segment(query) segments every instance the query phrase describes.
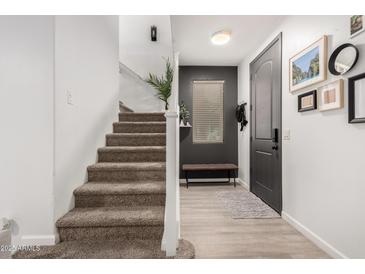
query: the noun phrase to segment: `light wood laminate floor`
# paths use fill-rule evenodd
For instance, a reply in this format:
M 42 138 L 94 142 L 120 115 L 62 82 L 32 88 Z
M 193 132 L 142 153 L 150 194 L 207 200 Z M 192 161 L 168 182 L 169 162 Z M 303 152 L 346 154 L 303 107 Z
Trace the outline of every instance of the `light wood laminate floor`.
M 205 185 L 191 184 L 187 190 L 185 186 L 181 186 L 181 237 L 195 244 L 196 258 L 310 258 L 329 258 L 329 256 L 312 243 L 285 221 L 281 218 L 275 219 L 231 219 L 229 210 L 225 209 L 220 201 L 216 198 L 216 192 L 227 190 L 234 190 L 232 185 L 215 184 Z M 243 187 L 237 184 L 237 188 L 233 191 L 244 191 Z

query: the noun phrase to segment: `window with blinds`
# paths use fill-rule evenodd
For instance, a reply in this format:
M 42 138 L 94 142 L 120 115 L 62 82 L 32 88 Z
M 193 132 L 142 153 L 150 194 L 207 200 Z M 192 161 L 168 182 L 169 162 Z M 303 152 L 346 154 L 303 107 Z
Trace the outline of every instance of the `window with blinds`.
M 193 84 L 193 143 L 223 143 L 223 92 L 224 81 L 194 81 Z

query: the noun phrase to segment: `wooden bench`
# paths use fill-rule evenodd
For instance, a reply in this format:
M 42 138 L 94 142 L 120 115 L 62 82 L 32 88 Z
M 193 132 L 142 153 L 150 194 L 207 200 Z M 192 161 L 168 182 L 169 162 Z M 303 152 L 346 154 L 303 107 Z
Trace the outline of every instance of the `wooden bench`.
M 189 172 L 198 171 L 227 171 L 228 177 L 228 183 L 230 182 L 231 176 L 231 172 L 233 172 L 234 183 L 234 187 L 236 187 L 236 171 L 238 170 L 238 166 L 234 164 L 184 164 L 183 166 L 182 164 L 182 169 L 185 173 L 186 183 L 188 188 L 189 184 L 189 180 L 188 175 Z

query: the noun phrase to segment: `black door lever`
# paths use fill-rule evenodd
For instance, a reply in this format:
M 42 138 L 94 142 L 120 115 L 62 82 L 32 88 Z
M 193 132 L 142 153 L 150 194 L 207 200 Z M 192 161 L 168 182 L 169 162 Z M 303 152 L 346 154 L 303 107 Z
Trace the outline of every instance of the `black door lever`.
M 273 135 L 272 140 L 274 143 L 278 143 L 279 141 L 279 133 L 278 128 L 274 128 L 273 131 Z
M 274 144 L 272 147 L 273 150 L 278 150 L 279 134 L 278 128 L 274 128 L 273 130 L 273 134 L 272 141 Z
M 272 147 L 273 150 L 278 150 L 279 146 L 278 148 L 278 145 L 275 145 L 273 146 Z

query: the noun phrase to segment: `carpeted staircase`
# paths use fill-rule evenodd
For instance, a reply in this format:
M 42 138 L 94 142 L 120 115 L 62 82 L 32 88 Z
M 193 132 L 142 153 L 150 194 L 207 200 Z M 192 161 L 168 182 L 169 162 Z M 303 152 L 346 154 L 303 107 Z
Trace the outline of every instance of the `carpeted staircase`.
M 59 231 L 60 241 L 106 239 L 140 239 L 161 240 L 164 227 L 165 181 L 165 122 L 163 113 L 120 113 L 118 122 L 113 124 L 113 134 L 107 135 L 106 146 L 98 150 L 98 163 L 88 167 L 88 182 L 74 191 L 75 199 L 75 208 L 57 221 L 56 225 Z M 159 143 L 150 144 L 150 133 L 159 135 Z M 124 143 L 127 135 L 128 143 Z M 139 137 L 142 132 L 144 138 Z
M 166 134 L 166 125 L 164 113 L 148 113 L 120 112 L 119 117 L 119 122 L 113 124 L 113 134 L 106 134 L 106 147 L 98 148 L 98 162 L 87 168 L 88 182 L 78 188 L 74 191 L 75 201 L 75 208 L 58 220 L 56 224 L 60 238 L 60 243 L 52 247 L 42 247 L 39 252 L 17 252 L 14 257 L 19 258 L 165 258 L 164 254 L 161 250 L 161 244 L 164 228 L 165 184 L 165 166 L 166 150 L 165 146 Z M 192 258 L 194 254 L 194 248 L 189 242 L 181 240 L 176 258 Z

